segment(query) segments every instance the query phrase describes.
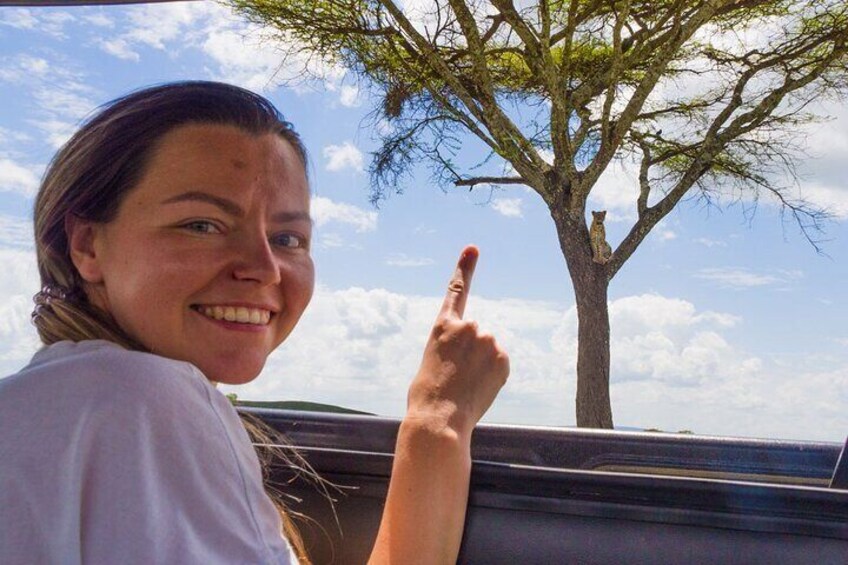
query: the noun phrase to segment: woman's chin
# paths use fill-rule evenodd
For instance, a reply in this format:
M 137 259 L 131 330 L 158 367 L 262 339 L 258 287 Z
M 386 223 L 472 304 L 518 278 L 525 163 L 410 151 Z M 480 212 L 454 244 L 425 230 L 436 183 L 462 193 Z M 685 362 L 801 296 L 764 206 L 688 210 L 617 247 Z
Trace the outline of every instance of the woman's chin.
M 204 366 L 204 364 L 196 364 L 201 371 L 211 382 L 230 385 L 241 385 L 246 384 L 254 380 L 260 373 L 264 364 L 255 364 L 251 363 L 250 366 L 239 365 L 227 366 Z
M 215 384 L 236 385 L 243 385 L 248 383 L 254 380 L 257 375 L 250 376 L 244 377 L 229 375 L 225 375 L 218 378 L 213 378 L 207 377 L 211 382 Z

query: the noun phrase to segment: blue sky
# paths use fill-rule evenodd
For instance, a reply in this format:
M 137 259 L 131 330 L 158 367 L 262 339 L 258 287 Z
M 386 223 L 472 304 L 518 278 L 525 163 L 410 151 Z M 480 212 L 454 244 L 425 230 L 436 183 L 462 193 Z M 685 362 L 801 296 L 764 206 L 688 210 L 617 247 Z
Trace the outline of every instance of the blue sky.
M 301 324 L 255 382 L 231 391 L 252 399 L 301 399 L 338 404 L 394 416 L 403 414 L 406 391 L 456 257 L 465 243 L 476 243 L 482 252 L 468 312 L 505 345 L 512 359 L 512 377 L 485 421 L 557 426 L 574 424 L 576 325 L 572 291 L 550 216 L 540 198 L 522 187 L 442 190 L 432 186 L 427 169 L 418 169 L 401 194 L 389 197 L 377 210 L 368 204 L 368 152 L 376 147 L 363 121 L 370 109 L 368 95 L 342 73 L 329 69 L 321 81 L 280 85 L 280 79 L 293 72 L 293 63 L 281 66 L 279 53 L 258 32 L 212 1 L 141 6 L 33 9 L 0 7 L 0 310 L 0 373 L 7 374 L 24 365 L 39 344 L 29 322 L 30 298 L 39 286 L 32 252 L 30 211 L 38 180 L 55 150 L 94 107 L 139 86 L 176 79 L 221 79 L 260 91 L 273 100 L 302 135 L 311 153 L 318 278 L 317 293 Z M 828 256 L 817 255 L 790 219 L 782 222 L 776 206 L 763 200 L 752 218 L 745 213 L 751 201 L 708 208 L 693 201 L 683 203 L 653 233 L 620 272 L 610 288 L 613 414 L 617 425 L 693 431 L 700 433 L 842 441 L 848 431 L 848 290 L 848 108 L 830 100 L 815 107 L 830 119 L 807 130 L 805 142 L 810 157 L 802 163 L 800 190 L 833 213 L 822 247 Z M 629 227 L 634 178 L 627 164 L 608 171 L 591 201 L 593 209 L 608 209 L 607 235 L 614 247 Z

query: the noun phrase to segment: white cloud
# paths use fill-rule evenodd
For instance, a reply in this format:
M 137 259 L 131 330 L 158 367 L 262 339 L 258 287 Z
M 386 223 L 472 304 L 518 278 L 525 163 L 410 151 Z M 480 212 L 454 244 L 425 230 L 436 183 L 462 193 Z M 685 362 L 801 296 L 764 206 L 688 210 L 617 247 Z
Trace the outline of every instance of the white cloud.
M 215 73 L 217 79 L 236 84 L 258 92 L 266 92 L 273 89 L 275 77 L 280 69 L 281 63 L 281 54 L 270 44 L 260 42 L 257 32 L 251 33 L 243 29 L 215 28 L 213 26 L 202 46 L 203 51 L 219 66 Z
M 75 79 L 67 78 L 65 80 L 57 81 L 46 80 L 33 89 L 32 94 L 42 110 L 54 116 L 61 116 L 78 121 L 91 112 L 96 106 L 91 97 L 93 89 L 81 81 Z
M 709 312 L 698 314 L 694 305 L 687 301 L 650 294 L 623 298 L 613 302 L 610 308 L 613 361 L 611 372 L 620 381 L 634 380 L 667 382 L 677 386 L 700 385 L 726 371 L 740 371 L 743 367 L 756 365 L 758 360 L 745 358 L 735 351 L 718 331 L 735 325 L 739 320 L 726 314 Z
M 30 250 L 14 249 L 0 247 L 0 310 L 0 378 L 13 372 L 24 366 L 39 347 L 39 342 L 36 332 L 29 321 L 33 306 L 32 297 L 39 288 L 39 281 L 34 253 Z M 0 228 L 0 237 L 5 236 L 5 228 Z M 5 238 L 0 243 L 5 244 Z
M 344 247 L 346 243 L 345 239 L 339 233 L 330 232 L 332 233 L 324 233 L 320 234 L 317 242 L 319 247 L 326 248 L 337 248 Z
M 19 29 L 35 31 L 46 34 L 58 39 L 66 39 L 64 29 L 66 24 L 75 20 L 74 16 L 67 12 L 50 10 L 39 12 L 24 8 L 11 9 L 5 7 L 0 14 L 0 24 Z
M 205 19 L 211 16 L 225 16 L 229 12 L 222 7 L 212 4 L 196 2 L 181 2 L 158 5 L 148 5 L 136 7 L 127 11 L 128 19 L 131 24 L 129 31 L 122 38 L 131 43 L 141 44 L 163 51 L 168 49 L 168 43 L 179 41 L 191 41 L 195 39 L 191 32 L 196 32 Z
M 127 60 L 138 60 L 144 49 L 153 49 L 166 52 L 173 57 L 188 49 L 202 52 L 212 64 L 212 68 L 204 69 L 212 78 L 238 85 L 255 91 L 266 92 L 271 89 L 274 77 L 281 67 L 281 56 L 272 43 L 263 41 L 261 29 L 234 16 L 229 8 L 219 4 L 208 2 L 184 2 L 138 6 L 124 9 L 126 16 L 110 36 L 102 36 L 97 43 L 105 50 L 115 56 Z
M 276 30 L 263 28 L 235 15 L 232 9 L 219 3 L 207 2 L 184 2 L 141 6 L 125 9 L 127 16 L 123 25 L 103 41 L 112 46 L 112 54 L 128 58 L 141 53 L 144 48 L 166 51 L 172 58 L 186 50 L 197 50 L 207 56 L 211 66 L 203 69 L 213 79 L 239 85 L 258 92 L 272 91 L 281 82 L 300 90 L 306 90 L 312 81 L 306 76 L 322 77 L 328 90 L 335 90 L 345 75 L 343 69 L 329 66 L 302 52 L 285 56 L 282 46 L 289 47 L 293 39 L 281 38 Z M 351 101 L 351 92 L 343 88 L 341 92 L 344 101 Z
M 359 97 L 359 90 L 357 87 L 348 85 L 343 85 L 340 90 L 339 100 L 343 107 L 354 107 L 359 106 L 360 102 Z
M 104 14 L 100 13 L 96 13 L 83 16 L 83 20 L 87 23 L 91 24 L 98 27 L 107 28 L 113 28 L 116 22 Z
M 673 330 L 678 333 L 668 339 L 676 340 L 681 337 L 680 332 L 685 332 L 687 336 L 691 336 L 692 332 L 699 327 L 710 327 L 728 328 L 737 324 L 739 319 L 729 314 L 706 311 L 698 314 L 694 304 L 685 300 L 669 298 L 654 294 L 646 294 L 620 298 L 610 303 L 610 321 L 616 336 L 632 336 L 647 335 L 658 330 L 665 334 Z
M 523 201 L 519 198 L 494 198 L 491 204 L 492 208 L 500 214 L 509 217 L 523 217 L 522 207 Z
M 4 57 L 0 69 L 0 80 L 16 84 L 31 83 L 34 79 L 44 78 L 51 70 L 49 63 L 44 58 L 31 56 L 32 55 L 22 54 L 12 57 Z
M 779 366 L 741 350 L 726 333 L 737 325 L 740 319 L 727 313 L 702 311 L 688 301 L 655 295 L 625 297 L 610 302 L 613 412 L 617 423 L 670 430 L 692 429 L 699 433 L 751 436 L 842 440 L 848 421 L 843 405 L 848 398 L 848 359 L 843 359 L 832 368 L 816 372 L 806 369 L 803 359 L 794 365 Z M 263 374 L 253 384 L 231 389 L 246 399 L 303 399 L 331 403 L 392 416 L 403 415 L 408 384 L 417 370 L 424 343 L 443 298 L 396 294 L 382 289 L 365 290 L 360 288 L 332 291 L 321 287 L 290 342 L 272 355 Z M 509 299 L 492 300 L 472 294 L 465 317 L 479 321 L 482 331 L 491 331 L 511 356 L 511 378 L 490 411 L 486 421 L 546 425 L 573 425 L 577 339 L 576 311 L 546 302 Z
M 46 134 L 46 141 L 53 149 L 59 149 L 73 134 L 76 130 L 76 124 L 72 122 L 53 118 L 55 119 L 31 120 L 30 123 Z
M 778 272 L 784 280 L 798 280 L 804 278 L 805 274 L 802 270 L 794 269 L 789 270 L 785 269 L 779 269 L 775 272 Z
M 362 251 L 364 248 L 362 244 L 352 240 L 351 238 L 335 232 L 323 232 L 317 234 L 316 243 L 316 247 L 324 249 L 338 249 L 342 248 Z
M 32 30 L 36 28 L 39 22 L 30 9 L 24 8 L 18 8 L 14 9 L 6 8 L 0 14 L 0 24 L 20 29 Z
M 788 276 L 784 273 L 779 276 L 771 274 L 756 273 L 747 269 L 737 268 L 707 268 L 699 271 L 694 277 L 715 282 L 725 288 L 746 288 L 768 286 L 786 282 L 797 277 L 793 276 Z
M 242 398 L 304 398 L 350 406 L 385 414 L 401 415 L 405 407 L 406 389 L 418 366 L 426 337 L 444 298 L 401 295 L 381 289 L 366 290 L 361 288 L 333 291 L 319 287 L 312 304 L 291 339 L 291 345 L 285 345 L 272 355 L 262 376 L 246 387 L 235 389 Z M 549 375 L 566 376 L 553 367 L 538 367 L 548 347 L 544 342 L 541 347 L 521 333 L 542 333 L 555 326 L 561 316 L 550 305 L 516 300 L 491 301 L 473 295 L 466 310 L 467 317 L 479 320 L 482 329 L 494 331 L 501 343 L 511 344 L 515 391 L 528 392 L 531 398 L 539 389 L 547 393 L 559 383 L 545 383 Z
M 413 268 L 427 266 L 434 264 L 434 260 L 430 258 L 421 258 L 411 257 L 404 253 L 395 253 L 386 258 L 385 263 L 390 266 L 409 268 Z
M 33 197 L 37 191 L 39 184 L 39 178 L 34 171 L 7 158 L 0 158 L 0 192 L 15 192 L 27 197 Z
M 41 18 L 40 30 L 53 36 L 60 39 L 67 39 L 64 29 L 65 25 L 76 20 L 76 19 L 71 13 L 65 12 L 50 11 L 45 13 Z
M 654 231 L 655 236 L 659 241 L 664 242 L 673 240 L 677 238 L 677 234 L 673 231 L 669 229 L 665 228 L 660 228 Z
M 437 230 L 424 224 L 420 224 L 413 229 L 413 233 L 423 235 L 431 235 L 437 233 Z
M 27 133 L 20 131 L 7 129 L 0 126 L 0 148 L 4 144 L 11 142 L 19 143 L 20 142 L 27 142 L 31 140 L 31 138 Z M 4 156 L 4 154 L 0 152 L 0 156 Z
M 126 40 L 120 38 L 116 38 L 111 40 L 101 40 L 99 43 L 100 47 L 107 53 L 112 55 L 120 59 L 136 62 L 140 61 L 140 55 L 130 47 Z
M 378 215 L 375 211 L 365 210 L 351 204 L 335 202 L 328 198 L 317 196 L 312 198 L 311 205 L 311 212 L 317 228 L 332 222 L 347 224 L 353 226 L 357 232 L 370 232 L 376 230 Z
M 100 95 L 88 82 L 83 72 L 76 70 L 75 62 L 67 60 L 62 54 L 49 59 L 23 54 L 14 56 L 0 59 L 0 80 L 11 83 L 19 87 L 20 94 L 35 102 L 37 109 L 32 117 L 26 120 L 47 134 L 48 143 L 55 148 L 61 146 L 75 129 L 75 124 L 92 111 L 96 105 L 94 101 Z
M 362 153 L 353 143 L 347 141 L 340 145 L 330 145 L 323 148 L 323 157 L 329 161 L 325 168 L 330 171 L 339 171 L 350 168 L 358 172 L 363 172 L 364 157 Z
M 831 119 L 808 126 L 803 130 L 805 146 L 810 155 L 800 162 L 800 174 L 801 194 L 816 204 L 826 208 L 839 220 L 848 220 L 848 169 L 845 165 L 848 160 L 848 109 L 843 100 L 830 100 L 810 107 L 810 110 L 821 116 L 827 116 Z
M 815 183 L 805 183 L 802 189 L 803 195 L 815 204 L 822 207 L 829 213 L 833 215 L 835 219 L 844 220 L 848 219 L 848 173 L 846 173 L 846 183 L 841 186 L 827 186 Z M 848 152 L 841 163 L 848 163 Z
M 589 201 L 592 210 L 608 210 L 607 221 L 611 222 L 624 221 L 634 221 L 636 217 L 636 202 L 639 195 L 638 170 L 635 164 L 621 161 L 613 161 L 598 180 L 590 194 Z
M 708 238 L 697 238 L 693 240 L 694 242 L 709 248 L 716 247 L 725 247 L 727 246 L 726 242 L 721 241 Z
M 47 74 L 49 70 L 49 64 L 45 59 L 36 57 L 22 56 L 21 66 L 23 70 L 30 74 L 34 74 L 39 76 L 43 76 Z
M 15 249 L 34 249 L 33 232 L 33 225 L 31 221 L 15 217 L 0 214 L 0 244 Z

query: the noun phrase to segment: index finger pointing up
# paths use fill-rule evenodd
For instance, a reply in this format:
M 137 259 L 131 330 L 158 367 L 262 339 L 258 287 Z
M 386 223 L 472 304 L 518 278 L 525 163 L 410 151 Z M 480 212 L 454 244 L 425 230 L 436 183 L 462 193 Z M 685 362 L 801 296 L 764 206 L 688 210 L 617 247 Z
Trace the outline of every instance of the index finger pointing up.
M 449 284 L 446 296 L 440 312 L 440 316 L 460 319 L 463 317 L 473 275 L 479 255 L 479 250 L 474 246 L 467 246 L 463 251 L 458 262 L 455 272 Z

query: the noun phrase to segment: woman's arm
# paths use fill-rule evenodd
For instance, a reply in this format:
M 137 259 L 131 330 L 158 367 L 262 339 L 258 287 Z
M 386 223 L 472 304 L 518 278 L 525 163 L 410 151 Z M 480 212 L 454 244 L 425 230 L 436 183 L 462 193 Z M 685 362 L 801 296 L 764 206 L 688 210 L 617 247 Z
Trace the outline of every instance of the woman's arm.
M 370 563 L 437 564 L 455 563 L 459 551 L 466 511 L 471 465 L 470 444 L 473 428 L 489 407 L 509 374 L 509 359 L 491 335 L 480 332 L 475 322 L 462 319 L 478 254 L 476 247 L 467 247 L 463 252 L 425 349 L 421 366 L 409 389 L 407 413 L 400 426 L 386 505 Z

